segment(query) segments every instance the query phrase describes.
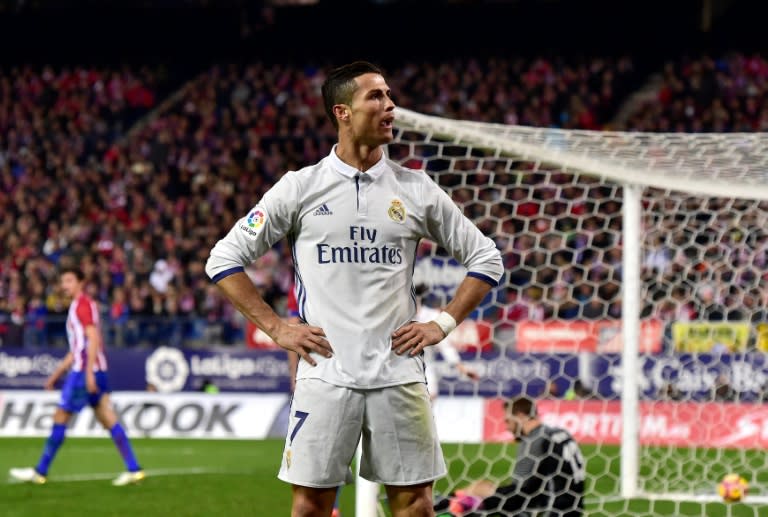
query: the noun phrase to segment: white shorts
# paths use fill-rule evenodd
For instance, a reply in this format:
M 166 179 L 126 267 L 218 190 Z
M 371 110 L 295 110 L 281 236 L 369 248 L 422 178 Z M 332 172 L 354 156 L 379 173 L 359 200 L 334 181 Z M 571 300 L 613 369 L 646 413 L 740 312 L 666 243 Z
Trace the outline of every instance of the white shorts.
M 375 483 L 400 486 L 415 485 L 443 477 L 446 473 L 446 467 L 437 434 L 430 399 L 424 383 L 414 383 L 376 389 L 362 390 L 336 386 L 317 379 L 303 379 L 297 381 L 290 410 L 290 420 L 278 479 L 295 485 L 322 488 L 339 486 L 353 481 L 350 466 L 362 436 L 361 477 Z

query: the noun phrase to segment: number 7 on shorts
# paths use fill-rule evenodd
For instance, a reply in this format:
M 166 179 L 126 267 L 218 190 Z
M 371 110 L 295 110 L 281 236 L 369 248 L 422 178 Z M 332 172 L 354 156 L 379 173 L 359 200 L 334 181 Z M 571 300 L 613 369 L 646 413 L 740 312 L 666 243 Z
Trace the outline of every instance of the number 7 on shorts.
M 289 440 L 289 444 L 292 444 L 292 442 L 298 432 L 303 425 L 310 413 L 297 410 L 294 414 L 298 421 L 292 431 Z

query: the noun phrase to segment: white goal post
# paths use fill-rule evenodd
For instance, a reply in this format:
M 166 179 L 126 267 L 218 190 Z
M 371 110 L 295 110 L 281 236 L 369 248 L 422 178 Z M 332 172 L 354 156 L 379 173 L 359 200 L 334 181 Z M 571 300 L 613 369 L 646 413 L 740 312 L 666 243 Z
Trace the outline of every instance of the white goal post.
M 760 248 L 755 253 L 768 253 L 768 241 L 758 228 L 768 229 L 768 133 L 684 134 L 565 130 L 482 123 L 441 118 L 397 108 L 396 137 L 388 149 L 391 158 L 410 167 L 426 169 L 483 228 L 522 261 L 535 250 L 518 251 L 514 227 L 536 246 L 550 244 L 543 259 L 526 271 L 528 284 L 507 280 L 518 297 L 532 285 L 536 303 L 546 305 L 546 298 L 564 284 L 562 275 L 571 273 L 569 264 L 553 259 L 559 245 L 581 231 L 589 236 L 581 250 L 601 259 L 612 253 L 605 245 L 591 242 L 594 220 L 602 221 L 601 205 L 610 202 L 621 208 L 605 225 L 621 252 L 620 261 L 606 266 L 613 280 L 620 271 L 620 300 L 605 303 L 604 316 L 620 321 L 620 336 L 609 366 L 594 367 L 601 359 L 599 350 L 580 356 L 579 380 L 584 379 L 603 389 L 603 383 L 613 383 L 621 428 L 616 438 L 621 470 L 609 480 L 614 488 L 592 501 L 606 516 L 628 511 L 626 499 L 643 499 L 648 515 L 670 515 L 689 502 L 720 501 L 712 483 L 729 469 L 753 469 L 745 473 L 751 482 L 748 503 L 768 503 L 768 473 L 764 465 L 757 466 L 745 450 L 765 448 L 765 443 L 745 445 L 744 437 L 730 441 L 712 438 L 714 445 L 685 448 L 647 438 L 648 430 L 641 427 L 641 417 L 670 425 L 671 433 L 680 432 L 673 419 L 683 410 L 712 412 L 701 395 L 708 386 L 691 384 L 689 371 L 671 372 L 667 365 L 687 362 L 683 367 L 698 372 L 720 365 L 727 372 L 743 371 L 742 362 L 706 355 L 707 365 L 690 366 L 696 357 L 670 355 L 662 368 L 644 347 L 645 317 L 688 302 L 676 294 L 678 277 L 686 276 L 686 294 L 698 296 L 697 277 L 707 286 L 715 273 L 691 271 L 684 261 L 689 258 L 692 264 L 704 256 L 723 279 L 730 259 L 712 256 L 721 236 L 742 233 L 741 240 L 733 245 L 749 256 L 749 246 Z M 647 368 L 667 369 L 665 379 L 690 391 L 693 405 L 670 406 L 650 396 Z M 762 256 L 741 257 L 733 269 L 747 279 L 725 296 L 731 305 L 753 298 L 768 287 L 750 277 L 759 272 Z M 498 379 L 498 386 L 482 382 L 474 387 L 455 379 L 444 386 L 446 390 L 469 391 L 477 398 L 505 395 L 514 379 Z M 358 492 L 357 517 L 377 516 L 379 492 L 363 484 L 364 492 Z M 464 473 L 475 467 L 485 474 L 492 475 L 491 459 L 473 457 L 460 446 L 450 461 L 467 463 Z M 495 319 L 492 338 L 506 348 L 520 347 L 519 335 Z M 682 462 L 707 460 L 709 453 L 722 463 L 706 469 L 701 482 L 694 482 Z M 663 320 L 664 333 L 681 331 L 703 319 L 701 310 L 688 319 Z M 559 212 L 543 205 L 558 202 L 556 198 L 539 198 L 540 193 L 551 187 L 568 193 Z M 446 492 L 472 479 L 452 479 L 440 486 Z M 526 201 L 540 209 L 522 216 L 515 212 Z M 595 461 L 609 461 L 602 446 L 595 444 Z M 495 316 L 507 310 L 506 301 L 495 301 Z M 541 361 L 561 360 L 563 373 L 571 357 L 542 358 Z M 520 389 L 529 390 L 542 379 L 530 378 Z M 757 313 L 759 302 L 742 311 L 748 317 Z M 661 257 L 661 266 L 650 268 L 648 257 Z M 478 358 L 478 367 L 491 371 L 495 366 Z M 669 486 L 649 479 L 669 475 Z M 538 280 L 538 273 L 554 275 L 555 280 Z M 598 291 L 600 284 L 585 278 L 585 284 Z M 740 406 L 725 406 L 728 411 L 744 414 Z M 754 327 L 750 327 L 750 346 L 754 349 Z M 664 334 L 667 348 L 676 337 Z M 575 294 L 572 286 L 564 285 L 568 297 Z M 744 392 L 757 393 L 753 385 L 745 385 Z M 591 367 L 604 377 L 589 377 Z M 750 362 L 751 371 L 767 373 Z M 566 231 L 556 226 L 568 218 Z M 653 501 L 665 501 L 666 506 L 653 507 Z M 680 238 L 670 236 L 684 226 Z M 527 175 L 537 175 L 538 180 L 526 180 Z M 525 221 L 516 228 L 515 218 Z M 600 197 L 589 197 L 594 189 Z

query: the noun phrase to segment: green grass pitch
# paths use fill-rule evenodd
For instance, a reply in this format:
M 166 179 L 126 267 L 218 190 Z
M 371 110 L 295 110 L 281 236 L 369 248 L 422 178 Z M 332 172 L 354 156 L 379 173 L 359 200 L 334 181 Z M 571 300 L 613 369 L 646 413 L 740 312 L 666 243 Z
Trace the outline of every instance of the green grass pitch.
M 47 485 L 35 486 L 8 483 L 5 476 L 9 467 L 32 466 L 37 459 L 43 444 L 43 438 L 0 438 L 0 515 L 7 517 L 127 516 L 131 515 L 187 517 L 248 516 L 289 516 L 290 487 L 275 478 L 282 447 L 282 440 L 245 441 L 133 439 L 136 454 L 148 473 L 148 478 L 139 486 L 111 487 L 110 480 L 123 469 L 118 454 L 110 439 L 67 439 L 54 464 Z M 617 492 L 619 466 L 618 448 L 602 446 L 597 460 L 593 448 L 583 447 L 588 458 L 588 514 L 596 516 L 676 515 L 721 516 L 739 517 L 768 515 L 768 508 L 744 504 L 650 502 L 643 500 L 622 501 L 603 497 Z M 491 459 L 496 462 L 493 474 L 501 476 L 511 465 L 498 460 L 513 453 L 512 446 L 444 444 L 444 450 L 448 459 L 461 457 L 464 461 L 448 461 L 453 477 L 482 475 Z M 681 448 L 679 458 L 672 455 L 668 470 L 680 469 L 680 461 L 689 461 L 691 475 L 695 475 L 696 463 L 712 462 L 714 456 L 706 451 L 691 455 Z M 341 492 L 341 510 L 344 517 L 354 516 L 354 486 L 347 486 Z M 756 450 L 748 460 L 750 464 L 765 468 L 765 454 Z M 437 491 L 446 486 L 441 480 L 436 486 Z

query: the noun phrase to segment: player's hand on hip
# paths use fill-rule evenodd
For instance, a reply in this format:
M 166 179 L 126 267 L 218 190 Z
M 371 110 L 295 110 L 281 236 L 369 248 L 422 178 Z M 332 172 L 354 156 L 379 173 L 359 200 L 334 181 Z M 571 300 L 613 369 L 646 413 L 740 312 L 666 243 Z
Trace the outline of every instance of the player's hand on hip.
M 438 343 L 443 340 L 445 336 L 441 328 L 434 322 L 421 323 L 415 322 L 411 322 L 397 329 L 392 335 L 392 348 L 396 354 L 401 355 L 407 352 L 412 356 L 420 354 L 424 348 Z
M 317 365 L 315 361 L 309 353 L 315 352 L 325 357 L 329 358 L 333 355 L 333 351 L 328 341 L 322 328 L 303 324 L 286 324 L 280 327 L 275 336 L 275 340 L 278 345 L 287 350 L 296 352 L 299 356 L 313 366 Z

